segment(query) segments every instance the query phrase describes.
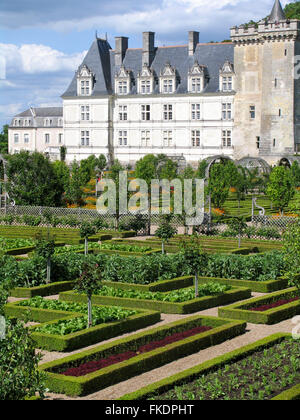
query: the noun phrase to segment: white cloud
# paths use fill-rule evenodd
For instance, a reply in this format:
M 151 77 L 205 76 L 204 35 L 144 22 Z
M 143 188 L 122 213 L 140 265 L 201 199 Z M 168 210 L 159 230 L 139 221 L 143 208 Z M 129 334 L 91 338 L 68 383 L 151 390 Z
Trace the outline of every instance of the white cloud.
M 0 105 L 0 115 L 1 113 L 3 117 L 8 118 L 13 118 L 11 117 L 23 111 L 23 104 L 21 103 L 14 103 L 12 104 Z
M 31 44 L 24 44 L 20 46 L 12 44 L 6 44 L 0 43 L 0 56 L 6 60 L 6 70 L 8 79 L 10 72 L 17 73 L 35 74 L 38 73 L 66 71 L 75 71 L 82 61 L 86 52 L 86 51 L 69 55 L 45 45 Z

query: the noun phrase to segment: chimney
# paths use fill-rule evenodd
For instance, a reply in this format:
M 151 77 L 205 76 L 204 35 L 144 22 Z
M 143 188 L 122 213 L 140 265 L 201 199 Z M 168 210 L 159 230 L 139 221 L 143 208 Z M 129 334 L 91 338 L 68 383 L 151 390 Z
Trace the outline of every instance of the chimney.
M 155 41 L 155 33 L 153 32 L 144 32 L 143 35 L 143 48 L 142 61 L 143 59 L 142 65 L 146 64 L 150 67 L 154 58 L 155 54 L 155 49 L 154 45 Z
M 125 57 L 126 52 L 128 48 L 128 38 L 126 37 L 116 37 L 115 40 L 115 66 L 121 66 Z
M 193 56 L 195 52 L 197 44 L 199 43 L 199 32 L 193 31 L 189 31 L 189 56 Z

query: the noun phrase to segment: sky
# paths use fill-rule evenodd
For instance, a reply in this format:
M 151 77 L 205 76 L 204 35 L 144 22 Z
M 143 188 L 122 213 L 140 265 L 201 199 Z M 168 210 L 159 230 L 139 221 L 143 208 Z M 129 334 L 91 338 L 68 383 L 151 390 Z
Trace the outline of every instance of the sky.
M 113 49 L 115 45 L 114 40 L 115 36 L 129 36 L 129 48 L 138 48 L 142 46 L 142 31 L 152 31 L 156 33 L 156 46 L 187 44 L 188 31 L 195 30 L 200 32 L 200 42 L 221 41 L 230 37 L 230 27 L 253 20 L 257 21 L 269 14 L 275 0 L 261 0 L 257 2 L 252 0 L 151 0 L 146 2 L 133 0 L 53 0 L 1 0 L 0 9 L 0 132 L 3 125 L 10 122 L 13 116 L 33 106 L 62 106 L 62 101 L 60 97 L 67 88 L 74 74 L 94 40 L 96 31 L 99 37 L 107 37 Z M 283 6 L 290 1 L 282 1 Z

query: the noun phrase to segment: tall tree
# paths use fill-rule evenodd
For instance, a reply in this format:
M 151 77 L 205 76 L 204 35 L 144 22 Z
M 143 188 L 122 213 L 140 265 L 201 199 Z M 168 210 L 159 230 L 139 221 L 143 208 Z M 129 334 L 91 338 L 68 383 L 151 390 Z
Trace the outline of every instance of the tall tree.
M 0 134 L 0 153 L 3 154 L 7 154 L 8 152 L 8 125 L 4 125 L 1 133 Z
M 72 164 L 71 169 L 71 174 L 69 182 L 66 189 L 66 199 L 67 199 L 69 203 L 74 204 L 80 205 L 82 203 L 82 199 L 83 193 L 81 186 L 82 186 L 81 179 L 79 171 L 80 168 L 78 163 L 75 160 Z
M 291 170 L 280 166 L 274 168 L 271 173 L 269 182 L 266 190 L 267 194 L 275 206 L 280 210 L 281 214 L 283 214 L 284 208 L 288 205 L 290 201 L 293 197 L 295 193 L 295 188 Z
M 23 205 L 48 206 L 60 206 L 62 202 L 62 196 L 63 190 L 61 184 L 57 178 L 53 166 L 48 158 L 41 154 L 36 152 L 32 153 L 25 151 L 21 152 L 7 157 L 7 174 L 8 178 L 7 189 L 9 196 L 16 201 L 16 204 Z

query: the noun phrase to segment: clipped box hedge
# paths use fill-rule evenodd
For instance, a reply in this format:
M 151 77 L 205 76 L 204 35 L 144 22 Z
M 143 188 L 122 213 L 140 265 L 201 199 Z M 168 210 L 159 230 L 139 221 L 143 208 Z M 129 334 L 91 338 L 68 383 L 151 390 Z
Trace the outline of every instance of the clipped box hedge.
M 62 393 L 72 396 L 84 396 L 164 365 L 204 349 L 218 344 L 244 333 L 246 328 L 246 323 L 211 317 L 195 316 L 160 327 L 151 329 L 145 332 L 139 333 L 74 355 L 42 365 L 40 369 L 46 373 L 46 385 L 51 392 Z M 118 363 L 81 377 L 75 377 L 65 376 L 60 374 L 69 368 L 78 366 L 83 363 L 112 355 L 116 355 L 130 350 L 134 350 L 147 343 L 164 338 L 169 335 L 196 327 L 197 326 L 209 326 L 213 329 L 148 352 L 149 353 L 140 354 L 128 360 Z
M 244 320 L 250 323 L 257 324 L 263 324 L 272 325 L 300 314 L 300 296 L 298 301 L 293 302 L 261 312 L 255 311 L 251 311 L 250 308 L 259 307 L 259 306 L 269 304 L 281 299 L 287 299 L 299 296 L 299 291 L 295 288 L 291 288 L 283 291 L 272 293 L 266 296 L 251 299 L 245 302 L 231 305 L 223 308 L 219 308 L 218 312 L 220 317 L 227 317 L 231 319 L 235 319 Z
M 141 299 L 123 298 L 92 295 L 92 302 L 95 304 L 102 304 L 132 308 L 154 310 L 162 313 L 177 314 L 188 314 L 227 304 L 238 301 L 248 299 L 251 295 L 251 289 L 233 287 L 231 290 L 227 291 L 220 295 L 200 297 L 183 303 L 178 303 Z M 81 303 L 85 301 L 85 296 L 72 291 L 68 291 L 60 293 L 60 299 L 62 300 Z
M 144 292 L 166 292 L 180 289 L 193 286 L 194 282 L 194 276 L 185 276 L 181 277 L 175 278 L 168 280 L 163 280 L 152 283 L 145 285 L 136 284 L 132 283 L 125 283 L 105 281 L 104 280 L 103 284 L 109 287 L 113 287 L 125 290 L 136 290 Z
M 63 336 L 59 335 L 35 332 L 36 326 L 30 328 L 31 334 L 37 348 L 44 349 L 50 351 L 67 352 L 86 347 L 114 337 L 152 325 L 160 321 L 160 312 L 139 310 L 136 314 L 122 320 L 105 323 L 74 333 Z M 53 324 L 60 320 L 66 320 L 74 318 L 83 317 L 82 313 L 43 309 L 19 306 L 19 302 L 7 304 L 5 307 L 5 314 L 8 316 L 23 319 L 29 316 L 30 321 L 39 322 L 44 324 Z
M 64 291 L 73 290 L 75 283 L 75 281 L 65 281 L 63 282 L 56 282 L 48 284 L 29 288 L 23 287 L 17 287 L 10 291 L 10 296 L 18 298 L 31 298 L 37 296 L 42 296 L 40 297 L 56 295 Z
M 238 287 L 243 287 L 250 288 L 252 292 L 265 293 L 269 293 L 284 289 L 288 287 L 288 279 L 281 277 L 276 280 L 260 281 L 247 280 L 233 279 L 219 278 L 203 277 L 199 277 L 199 284 L 205 283 L 209 280 L 218 282 L 222 284 L 226 284 Z
M 243 280 L 219 278 L 215 277 L 199 277 L 199 284 L 204 284 L 211 281 L 236 287 L 243 287 L 251 289 L 252 292 L 269 293 L 284 289 L 288 287 L 288 280 L 285 278 L 280 278 L 276 280 L 262 281 Z M 194 286 L 194 276 L 182 276 L 174 279 L 158 281 L 147 285 L 142 285 L 131 283 L 105 282 L 105 285 L 127 290 L 130 289 L 142 291 L 151 291 L 153 292 L 158 291 L 165 292 L 169 291 Z
M 157 382 L 144 387 L 137 391 L 122 396 L 119 400 L 147 400 L 154 396 L 161 395 L 177 386 L 189 383 L 195 380 L 219 369 L 242 359 L 256 352 L 281 342 L 285 339 L 291 337 L 291 334 L 277 333 L 251 344 L 195 366 L 184 371 L 166 378 Z M 274 399 L 295 399 L 299 398 L 300 392 L 299 385 L 274 398 Z

